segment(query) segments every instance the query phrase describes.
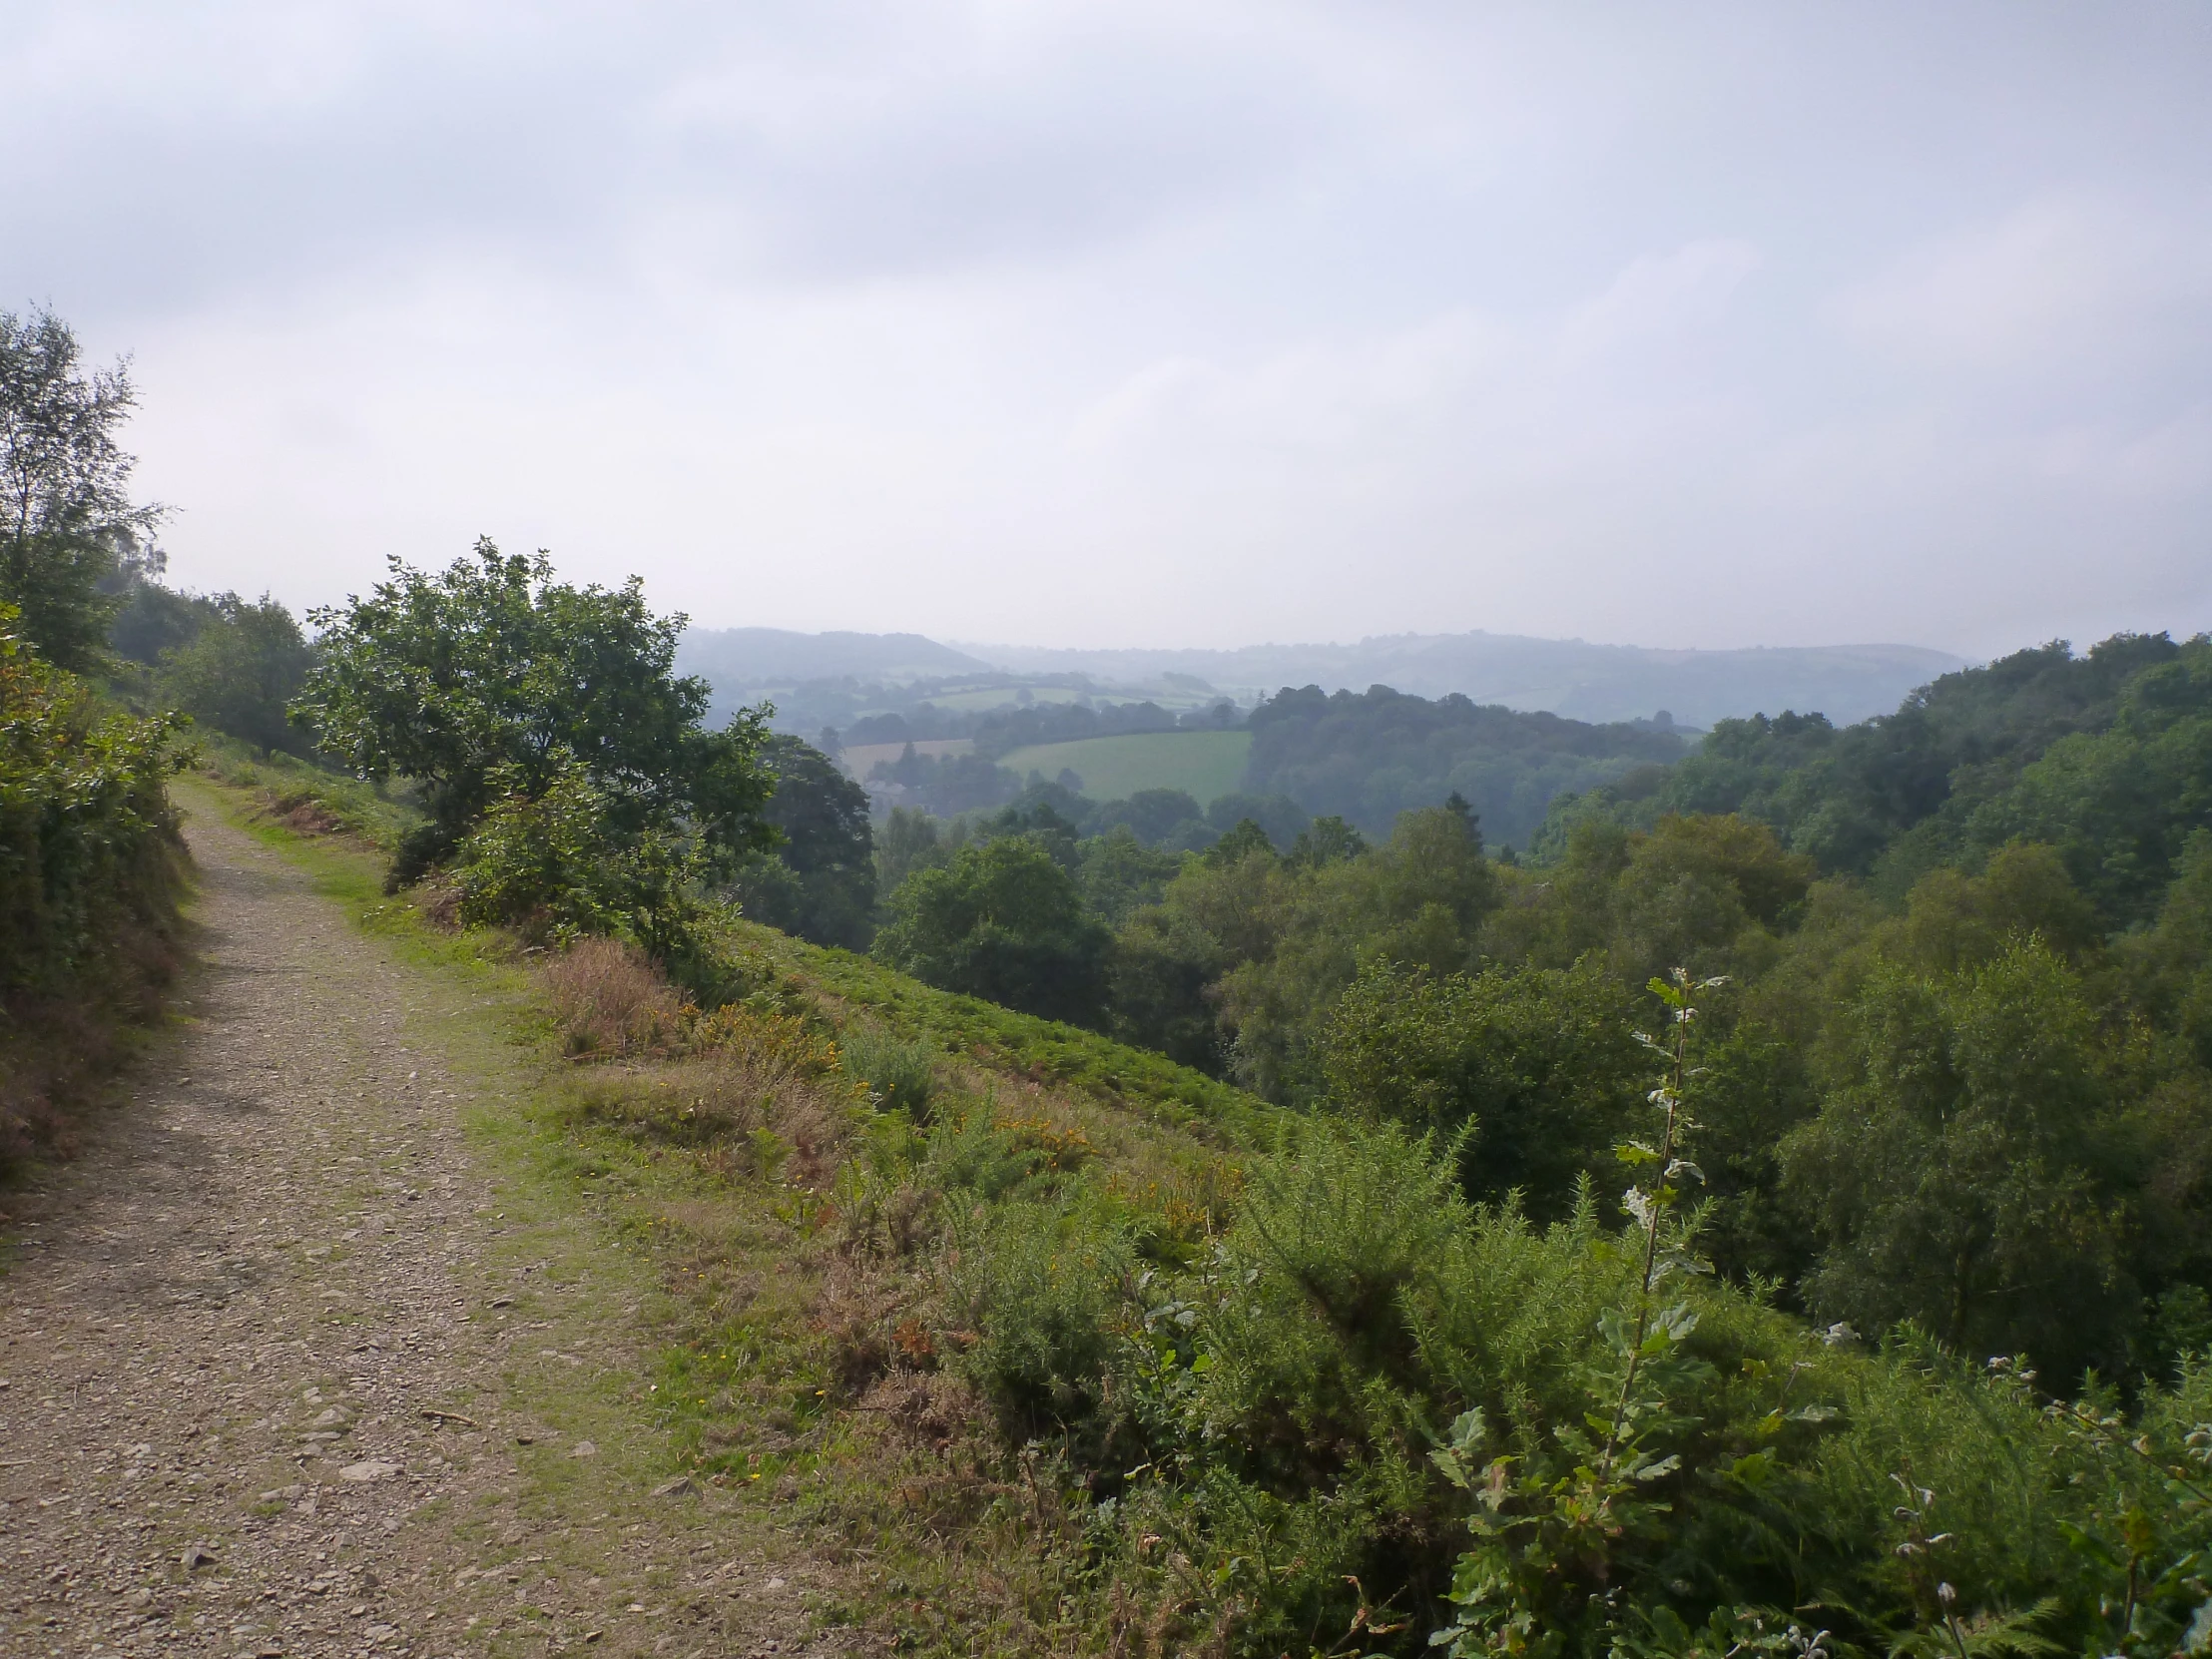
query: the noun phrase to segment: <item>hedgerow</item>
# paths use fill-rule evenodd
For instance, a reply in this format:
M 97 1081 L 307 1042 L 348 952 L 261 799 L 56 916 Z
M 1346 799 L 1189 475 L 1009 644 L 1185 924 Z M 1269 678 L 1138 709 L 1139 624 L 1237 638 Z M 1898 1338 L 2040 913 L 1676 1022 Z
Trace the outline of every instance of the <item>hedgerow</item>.
M 113 1056 L 116 1027 L 151 1013 L 151 996 L 172 969 L 171 942 L 182 875 L 182 844 L 164 781 L 180 762 L 178 717 L 130 718 L 108 709 L 86 683 L 40 659 L 16 633 L 14 609 L 0 605 L 0 1167 L 65 1134 L 64 1109 L 77 1101 Z

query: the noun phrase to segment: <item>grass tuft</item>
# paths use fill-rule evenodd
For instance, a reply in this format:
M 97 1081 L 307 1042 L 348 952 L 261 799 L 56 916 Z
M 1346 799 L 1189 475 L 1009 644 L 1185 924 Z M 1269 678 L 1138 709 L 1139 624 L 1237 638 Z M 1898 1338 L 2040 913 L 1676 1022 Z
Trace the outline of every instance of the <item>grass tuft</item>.
M 682 1039 L 683 1003 L 637 947 L 616 939 L 589 936 L 547 960 L 540 973 L 567 1058 L 579 1060 L 612 1059 L 667 1051 Z

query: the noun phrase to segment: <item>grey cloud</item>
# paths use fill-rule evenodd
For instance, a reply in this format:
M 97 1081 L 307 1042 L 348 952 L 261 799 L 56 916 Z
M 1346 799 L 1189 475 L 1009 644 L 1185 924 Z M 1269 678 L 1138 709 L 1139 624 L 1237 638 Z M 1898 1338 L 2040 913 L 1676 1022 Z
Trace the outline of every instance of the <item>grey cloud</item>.
M 1157 31 L 1046 30 L 974 57 L 866 53 L 822 63 L 836 41 L 820 27 L 746 28 L 710 10 L 679 7 L 588 15 L 561 29 L 528 15 L 503 32 L 443 31 L 429 14 L 327 48 L 335 59 L 290 97 L 253 96 L 270 64 L 238 61 L 224 39 L 152 13 L 121 92 L 92 120 L 77 119 L 88 87 L 22 73 L 39 54 L 35 28 L 13 67 L 35 90 L 0 116 L 0 142 L 40 162 L 10 189 L 14 260 L 0 254 L 0 278 L 22 286 L 24 256 L 33 252 L 50 284 L 136 308 L 237 289 L 267 291 L 305 275 L 396 263 L 419 253 L 462 249 L 568 269 L 604 271 L 641 220 L 682 220 L 728 278 L 888 276 L 968 261 L 1075 251 L 1220 200 L 1292 165 L 1324 140 L 1332 117 L 1295 61 L 1233 47 L 1198 55 Z M 180 97 L 148 62 L 166 33 L 198 88 Z M 878 8 L 843 8 L 861 34 L 888 15 Z M 74 26 L 75 8 L 52 15 L 50 31 Z M 958 34 L 956 8 L 940 8 L 939 21 Z
M 639 566 L 703 619 L 1130 642 L 1475 627 L 1691 645 L 1893 636 L 1970 651 L 2111 625 L 2211 625 L 2212 377 L 2212 15 L 2196 4 L 1606 7 L 1119 1 L 458 7 L 402 5 L 45 6 L 6 41 L 0 302 L 49 296 L 104 348 L 137 345 L 149 399 L 136 444 L 180 520 L 180 567 L 228 586 L 303 580 L 293 545 L 317 537 L 322 600 L 394 546 L 430 558 L 481 528 L 546 542 L 600 576 Z

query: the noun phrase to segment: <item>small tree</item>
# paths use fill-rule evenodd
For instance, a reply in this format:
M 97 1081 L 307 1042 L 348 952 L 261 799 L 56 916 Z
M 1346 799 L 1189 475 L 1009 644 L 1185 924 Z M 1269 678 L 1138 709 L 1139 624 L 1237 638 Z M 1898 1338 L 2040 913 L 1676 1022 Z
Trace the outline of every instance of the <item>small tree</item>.
M 701 729 L 711 690 L 703 680 L 673 674 L 675 649 L 687 619 L 650 613 L 637 577 L 615 590 L 556 583 L 547 557 L 506 556 L 486 537 L 473 554 L 434 576 L 391 560 L 391 577 L 363 598 L 312 613 L 320 660 L 292 708 L 360 775 L 409 777 L 421 786 L 432 821 L 403 846 L 393 876 L 404 881 L 450 855 L 498 798 L 538 801 L 573 767 L 593 786 L 610 834 L 627 838 L 678 829 L 698 844 L 704 874 L 725 870 L 776 839 L 760 816 L 774 784 L 760 761 L 768 709 L 743 711 L 719 734 Z
M 125 358 L 106 370 L 82 368 L 80 346 L 69 325 L 46 308 L 23 314 L 0 310 L 0 601 L 18 608 L 22 633 L 48 660 L 79 672 L 98 665 L 118 598 L 103 590 L 118 574 L 158 569 L 162 560 L 149 539 L 165 513 L 158 505 L 133 505 L 127 486 L 135 458 L 122 449 L 117 437 L 137 400 Z

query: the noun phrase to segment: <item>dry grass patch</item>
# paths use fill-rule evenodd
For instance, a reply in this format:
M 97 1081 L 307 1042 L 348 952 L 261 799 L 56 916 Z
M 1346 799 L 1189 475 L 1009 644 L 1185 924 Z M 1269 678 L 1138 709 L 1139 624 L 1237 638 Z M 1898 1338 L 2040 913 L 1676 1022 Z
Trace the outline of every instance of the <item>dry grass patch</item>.
M 581 1060 L 610 1059 L 665 1052 L 681 1041 L 684 1009 L 681 1000 L 641 951 L 623 941 L 597 936 L 581 940 L 546 963 L 541 972 L 567 1057 Z

